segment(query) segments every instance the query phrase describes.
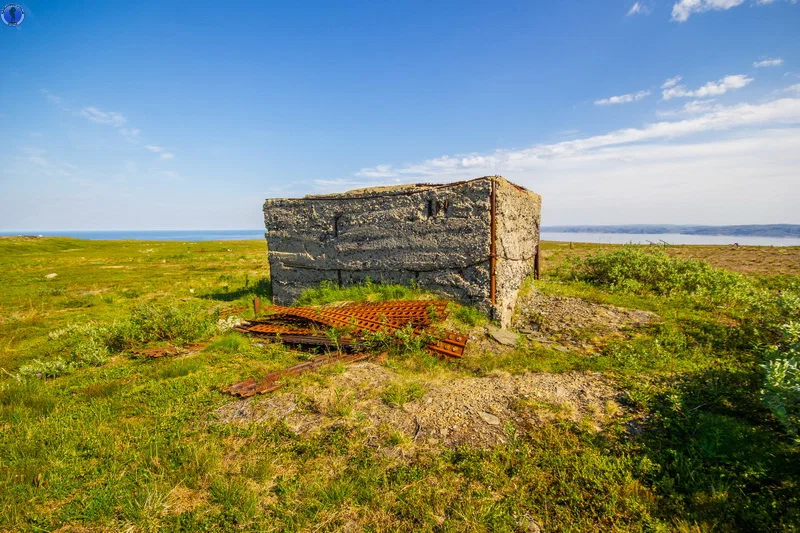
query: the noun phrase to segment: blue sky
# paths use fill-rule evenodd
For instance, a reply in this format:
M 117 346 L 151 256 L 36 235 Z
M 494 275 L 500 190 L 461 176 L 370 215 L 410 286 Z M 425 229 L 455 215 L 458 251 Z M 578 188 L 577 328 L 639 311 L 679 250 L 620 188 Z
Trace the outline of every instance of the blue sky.
M 545 224 L 696 223 L 709 224 L 800 223 L 800 4 L 791 0 L 552 1 L 491 3 L 451 2 L 101 2 L 21 1 L 27 17 L 19 28 L 1 26 L 0 129 L 4 163 L 0 167 L 0 230 L 91 229 L 213 229 L 262 227 L 261 207 L 264 197 L 293 196 L 404 182 L 442 182 L 498 173 L 543 195 Z

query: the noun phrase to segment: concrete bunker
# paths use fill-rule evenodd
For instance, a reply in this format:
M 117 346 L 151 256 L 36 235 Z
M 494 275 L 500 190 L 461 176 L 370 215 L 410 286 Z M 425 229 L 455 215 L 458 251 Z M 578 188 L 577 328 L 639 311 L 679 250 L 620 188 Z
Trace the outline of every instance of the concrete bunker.
M 417 184 L 361 189 L 336 194 L 307 196 L 295 199 L 269 199 L 264 202 L 264 213 L 274 303 L 288 306 L 305 290 L 325 280 L 343 285 L 363 282 L 368 278 L 377 281 L 407 284 L 413 280 L 421 287 L 476 307 L 498 319 L 504 327 L 509 324 L 521 282 L 532 272 L 539 245 L 541 197 L 496 175 L 447 184 Z

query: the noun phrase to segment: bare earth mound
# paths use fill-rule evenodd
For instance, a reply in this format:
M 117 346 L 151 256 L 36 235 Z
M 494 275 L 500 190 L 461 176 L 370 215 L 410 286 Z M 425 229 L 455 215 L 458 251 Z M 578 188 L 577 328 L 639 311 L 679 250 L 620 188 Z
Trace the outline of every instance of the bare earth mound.
M 545 295 L 535 290 L 520 299 L 514 325 L 518 330 L 532 340 L 547 343 L 555 343 L 571 348 L 577 348 L 592 351 L 606 340 L 610 338 L 623 336 L 630 331 L 658 320 L 658 316 L 650 312 L 594 303 L 583 299 Z
M 489 447 L 506 441 L 507 427 L 528 430 L 543 422 L 557 418 L 588 422 L 599 429 L 621 409 L 616 399 L 619 393 L 602 374 L 577 372 L 560 374 L 529 373 L 515 376 L 500 374 L 479 378 L 458 378 L 447 381 L 422 383 L 428 390 L 420 399 L 408 402 L 401 407 L 390 406 L 381 399 L 381 392 L 392 384 L 399 382 L 399 376 L 390 370 L 370 362 L 349 366 L 344 373 L 334 377 L 324 386 L 311 386 L 301 391 L 281 393 L 234 402 L 221 407 L 216 412 L 219 421 L 225 423 L 246 423 L 281 419 L 294 431 L 300 434 L 309 434 L 336 423 L 341 423 L 343 417 L 375 433 L 401 432 L 418 445 L 454 447 L 465 444 L 480 448 Z M 347 404 L 346 414 L 342 414 L 341 403 Z

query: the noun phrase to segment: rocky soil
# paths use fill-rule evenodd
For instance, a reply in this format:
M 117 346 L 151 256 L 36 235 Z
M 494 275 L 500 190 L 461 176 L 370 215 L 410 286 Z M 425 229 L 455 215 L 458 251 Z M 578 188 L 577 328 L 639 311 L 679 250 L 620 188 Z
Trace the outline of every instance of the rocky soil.
M 218 409 L 216 415 L 220 423 L 246 423 L 281 419 L 297 434 L 310 434 L 346 419 L 361 425 L 376 435 L 393 431 L 400 432 L 416 445 L 454 447 L 466 444 L 482 449 L 506 441 L 508 431 L 515 429 L 529 430 L 547 421 L 559 418 L 587 422 L 599 430 L 614 416 L 623 411 L 618 401 L 619 393 L 602 374 L 577 372 L 560 374 L 530 373 L 519 375 L 497 374 L 486 377 L 462 378 L 436 382 L 422 382 L 427 391 L 420 399 L 407 402 L 401 407 L 389 405 L 381 397 L 381 392 L 400 380 L 399 376 L 387 368 L 371 363 L 350 365 L 343 374 L 334 377 L 325 385 L 311 386 L 301 391 L 285 392 L 233 402 Z M 339 407 L 343 402 L 348 406 L 346 415 Z
M 610 338 L 627 336 L 637 329 L 658 320 L 658 316 L 650 312 L 594 303 L 583 299 L 546 295 L 535 290 L 521 297 L 518 303 L 518 311 L 514 321 L 514 328 L 531 340 L 567 349 L 578 349 L 591 352 L 603 345 Z
M 608 379 L 599 373 L 527 373 L 514 376 L 500 371 L 485 377 L 421 376 L 412 380 L 374 362 L 348 366 L 343 373 L 329 378 L 326 382 L 230 403 L 215 411 L 220 423 L 247 423 L 280 419 L 297 434 L 310 434 L 344 420 L 363 427 L 377 437 L 400 434 L 410 445 L 456 447 L 460 445 L 487 448 L 506 441 L 510 430 L 533 430 L 538 425 L 556 419 L 587 423 L 599 431 L 613 418 L 625 410 L 619 402 L 620 393 Z M 520 298 L 513 330 L 501 330 L 492 326 L 476 328 L 471 332 L 465 358 L 480 353 L 503 353 L 512 351 L 528 342 L 539 342 L 563 351 L 593 352 L 613 337 L 628 336 L 638 328 L 657 320 L 653 313 L 598 304 L 580 299 L 545 295 L 535 291 Z M 414 381 L 425 393 L 399 407 L 384 400 L 388 387 L 405 387 Z

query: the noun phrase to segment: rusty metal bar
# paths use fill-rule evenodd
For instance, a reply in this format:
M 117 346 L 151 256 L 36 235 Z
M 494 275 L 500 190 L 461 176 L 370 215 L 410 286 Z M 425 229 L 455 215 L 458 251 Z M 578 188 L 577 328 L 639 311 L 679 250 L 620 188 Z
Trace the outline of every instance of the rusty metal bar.
M 490 286 L 490 301 L 492 306 L 496 305 L 496 178 L 492 177 L 491 180 L 490 205 Z
M 235 383 L 221 390 L 239 398 L 245 398 L 274 391 L 280 388 L 285 384 L 280 380 L 288 376 L 296 375 L 334 363 L 354 363 L 372 358 L 375 355 L 362 353 L 354 354 L 341 354 L 337 356 L 321 356 L 305 362 L 268 374 L 257 380 L 251 377 L 241 382 Z

